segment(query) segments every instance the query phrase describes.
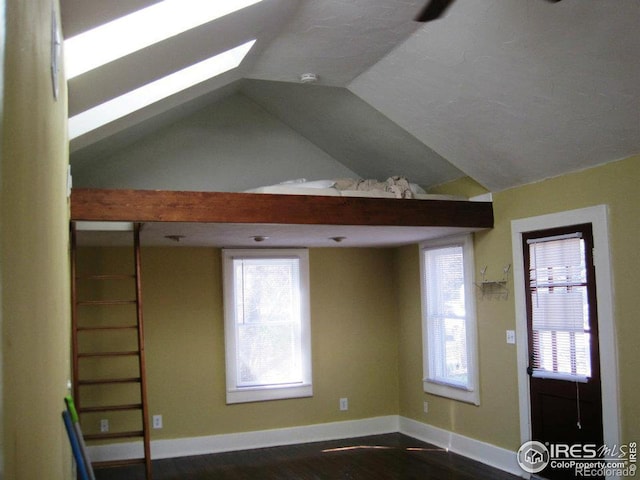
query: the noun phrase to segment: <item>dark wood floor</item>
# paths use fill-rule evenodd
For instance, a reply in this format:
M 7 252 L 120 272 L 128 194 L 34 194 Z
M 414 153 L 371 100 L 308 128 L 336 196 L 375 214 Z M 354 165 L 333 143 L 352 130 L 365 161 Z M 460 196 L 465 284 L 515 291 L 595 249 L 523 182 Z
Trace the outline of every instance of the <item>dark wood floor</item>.
M 400 434 L 388 434 L 343 440 L 339 440 L 253 450 L 159 460 L 153 461 L 153 480 L 255 480 L 334 480 L 379 480 L 386 479 L 409 480 L 515 480 L 517 477 Z M 96 472 L 97 480 L 144 480 L 144 467 L 136 467 L 100 470 Z

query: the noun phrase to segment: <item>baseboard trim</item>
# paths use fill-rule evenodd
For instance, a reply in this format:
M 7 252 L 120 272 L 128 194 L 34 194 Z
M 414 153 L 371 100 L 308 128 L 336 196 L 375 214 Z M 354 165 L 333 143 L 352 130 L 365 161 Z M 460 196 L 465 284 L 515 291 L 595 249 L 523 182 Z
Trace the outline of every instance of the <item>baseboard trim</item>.
M 515 452 L 404 417 L 395 415 L 364 419 L 286 428 L 175 439 L 157 440 L 151 441 L 151 454 L 153 459 L 171 458 L 287 445 L 365 436 L 398 432 L 445 449 L 518 476 L 528 478 L 518 465 Z M 142 442 L 127 442 L 89 447 L 89 454 L 92 461 L 136 458 L 143 455 Z
M 151 441 L 151 455 L 153 459 L 172 458 L 184 456 L 198 455 L 295 444 L 398 432 L 399 428 L 399 417 L 394 415 L 347 421 L 286 428 L 186 438 L 159 440 Z M 89 447 L 89 455 L 92 461 L 106 461 L 116 459 L 139 458 L 143 453 L 142 443 L 138 441 Z
M 437 446 L 463 456 L 523 478 L 530 478 L 518 465 L 516 452 L 509 450 L 484 442 L 404 417 L 399 417 L 399 432 L 409 436 Z

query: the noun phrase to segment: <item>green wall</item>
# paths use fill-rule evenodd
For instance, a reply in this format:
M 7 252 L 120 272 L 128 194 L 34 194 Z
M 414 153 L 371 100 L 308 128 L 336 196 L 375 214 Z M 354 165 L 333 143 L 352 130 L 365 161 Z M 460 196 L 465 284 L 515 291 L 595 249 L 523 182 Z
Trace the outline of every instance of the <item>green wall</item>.
M 69 376 L 69 323 L 68 206 L 66 196 L 66 172 L 68 160 L 66 125 L 67 102 L 65 81 L 60 73 L 60 96 L 57 102 L 53 100 L 50 69 L 52 8 L 52 0 L 8 0 L 6 4 L 6 45 L 4 71 L 4 103 L 0 199 L 1 237 L 2 333 L 4 478 L 15 480 L 53 479 L 71 479 L 71 455 L 60 415 Z
M 503 266 L 512 263 L 511 220 L 603 204 L 609 205 L 615 320 L 619 358 L 622 442 L 638 441 L 640 435 L 640 381 L 640 357 L 637 353 L 637 346 L 640 341 L 640 324 L 637 313 L 637 287 L 640 282 L 640 258 L 637 239 L 640 235 L 640 155 L 599 167 L 507 190 L 493 195 L 495 226 L 492 230 L 475 234 L 476 276 L 482 266 L 488 266 L 487 277 L 500 277 Z M 400 414 L 445 429 L 509 449 L 516 450 L 520 443 L 516 354 L 515 345 L 505 344 L 505 330 L 515 328 L 515 306 L 512 294 L 506 301 L 493 298 L 478 298 L 477 307 L 480 371 L 481 405 L 477 407 L 425 394 L 421 388 L 421 359 L 419 293 L 418 248 L 414 246 L 398 250 L 396 268 L 399 297 L 400 374 Z M 429 414 L 423 413 L 423 403 L 426 399 L 429 403 Z M 455 193 L 460 193 L 460 183 L 453 185 Z M 508 287 L 513 292 L 513 278 Z

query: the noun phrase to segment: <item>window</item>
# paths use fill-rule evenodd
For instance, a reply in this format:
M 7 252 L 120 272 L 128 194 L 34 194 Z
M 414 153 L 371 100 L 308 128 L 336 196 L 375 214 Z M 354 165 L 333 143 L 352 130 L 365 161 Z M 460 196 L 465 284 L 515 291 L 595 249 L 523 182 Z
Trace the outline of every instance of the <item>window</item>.
M 425 392 L 479 405 L 479 395 L 477 384 L 476 328 L 473 275 L 473 242 L 470 236 L 448 238 L 426 243 L 421 246 L 421 284 L 423 340 L 424 386 Z
M 529 368 L 532 376 L 539 378 L 552 378 L 582 382 L 586 382 L 592 375 L 591 352 L 591 329 L 589 296 L 594 297 L 595 293 L 588 291 L 594 287 L 588 283 L 587 251 L 584 233 L 591 233 L 587 225 L 582 230 L 548 236 L 537 236 L 533 234 L 526 236 L 526 247 L 525 258 L 528 262 L 527 301 L 529 312 L 531 363 Z
M 312 396 L 309 302 L 308 250 L 225 250 L 223 257 L 227 393 L 227 403 L 235 403 Z
M 256 40 L 252 40 L 248 42 L 172 73 L 77 114 L 69 118 L 69 137 L 73 139 L 179 92 L 238 67 L 252 47 Z

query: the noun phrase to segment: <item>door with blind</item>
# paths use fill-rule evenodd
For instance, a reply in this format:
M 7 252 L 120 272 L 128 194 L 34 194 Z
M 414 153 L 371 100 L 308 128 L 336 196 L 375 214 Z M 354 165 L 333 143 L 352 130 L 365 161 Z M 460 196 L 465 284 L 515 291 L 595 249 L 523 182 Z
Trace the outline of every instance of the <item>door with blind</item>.
M 528 333 L 532 439 L 543 443 L 577 445 L 594 444 L 598 446 L 603 444 L 602 410 L 595 274 L 593 258 L 593 237 L 591 223 L 548 230 L 525 233 L 523 237 Z M 545 478 L 574 478 L 574 470 L 547 469 L 540 473 Z

